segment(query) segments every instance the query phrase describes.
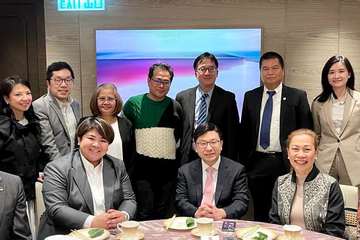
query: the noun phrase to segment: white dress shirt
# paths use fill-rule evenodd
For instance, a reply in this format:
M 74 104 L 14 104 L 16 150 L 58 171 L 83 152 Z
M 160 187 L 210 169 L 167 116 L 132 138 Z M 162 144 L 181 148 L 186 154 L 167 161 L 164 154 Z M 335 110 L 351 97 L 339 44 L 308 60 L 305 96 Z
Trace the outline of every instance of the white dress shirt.
M 339 100 L 334 98 L 332 94 L 331 95 L 332 107 L 331 111 L 332 110 L 331 114 L 332 116 L 332 121 L 334 126 L 337 133 L 338 134 L 340 133 L 342 126 L 344 113 L 345 105 L 345 101 L 346 97 L 344 100 Z
M 256 150 L 260 152 L 282 152 L 280 141 L 280 115 L 282 96 L 282 82 L 278 87 L 273 90 L 277 93 L 275 93 L 272 98 L 273 98 L 273 108 L 271 120 L 270 131 L 270 144 L 268 148 L 264 149 L 260 146 L 260 134 L 264 108 L 267 101 L 270 95 L 266 92 L 271 90 L 267 89 L 264 85 L 264 88 L 261 105 L 260 118 L 260 122 L 258 135 L 257 146 Z
M 212 201 L 212 203 L 215 207 L 215 195 L 217 182 L 218 174 L 219 165 L 221 160 L 221 156 L 220 155 L 218 159 L 211 167 L 215 169 L 214 174 L 214 179 L 213 191 L 214 195 Z M 203 187 L 202 191 L 203 195 L 204 195 L 206 179 L 207 179 L 207 174 L 208 176 L 206 169 L 211 166 L 206 164 L 203 160 L 201 160 L 202 166 L 202 189 Z
M 207 93 L 208 95 L 209 96 L 205 99 L 207 107 L 207 116 L 208 118 L 208 114 L 209 106 L 210 102 L 214 87 L 209 92 L 205 92 L 199 87 L 198 86 L 196 90 L 195 107 L 194 125 L 194 129 L 196 129 L 197 125 L 197 120 L 199 116 L 200 110 L 201 98 L 204 93 Z
M 115 121 L 115 122 L 111 124 L 111 126 L 114 132 L 114 138 L 113 142 L 109 145 L 107 153 L 108 154 L 112 156 L 121 160 L 123 160 L 123 156 L 122 141 L 119 129 L 118 120 Z

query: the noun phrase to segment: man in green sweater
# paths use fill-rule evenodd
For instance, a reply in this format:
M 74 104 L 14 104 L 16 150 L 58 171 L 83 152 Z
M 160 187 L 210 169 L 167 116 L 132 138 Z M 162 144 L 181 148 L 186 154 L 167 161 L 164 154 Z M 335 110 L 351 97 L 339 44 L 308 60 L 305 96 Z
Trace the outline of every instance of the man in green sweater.
M 134 170 L 132 179 L 138 205 L 137 220 L 143 220 L 160 219 L 169 217 L 173 214 L 174 208 L 173 204 L 174 200 L 178 164 L 177 157 L 177 147 L 181 130 L 182 110 L 180 104 L 167 96 L 174 74 L 172 68 L 166 64 L 161 63 L 154 64 L 150 67 L 147 81 L 149 89 L 148 93 L 143 94 L 131 97 L 124 106 L 123 111 L 126 116 L 132 123 L 135 129 L 136 151 L 136 157 L 134 165 Z

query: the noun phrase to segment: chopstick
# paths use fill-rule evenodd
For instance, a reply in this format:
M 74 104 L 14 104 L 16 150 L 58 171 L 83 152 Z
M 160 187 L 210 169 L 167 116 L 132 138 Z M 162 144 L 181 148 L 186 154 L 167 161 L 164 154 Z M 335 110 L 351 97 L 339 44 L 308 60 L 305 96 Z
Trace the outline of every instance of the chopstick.
M 168 224 L 166 224 L 165 229 L 168 230 L 170 228 L 174 221 L 176 217 L 176 214 L 174 214 L 171 219 L 168 220 Z
M 76 230 L 71 230 L 71 233 L 69 235 L 77 238 L 81 240 L 90 240 L 90 238 L 89 238 L 83 234 L 79 232 Z

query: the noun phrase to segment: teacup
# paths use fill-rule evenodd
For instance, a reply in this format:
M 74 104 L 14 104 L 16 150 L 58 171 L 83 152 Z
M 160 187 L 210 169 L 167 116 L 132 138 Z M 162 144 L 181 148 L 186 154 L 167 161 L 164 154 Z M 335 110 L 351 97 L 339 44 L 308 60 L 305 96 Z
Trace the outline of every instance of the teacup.
M 201 217 L 203 218 L 199 218 L 195 221 L 197 222 L 198 233 L 203 236 L 212 235 L 214 230 L 214 220 L 211 218 Z
M 135 221 L 123 221 L 125 222 L 118 223 L 117 226 L 118 230 L 122 232 L 122 236 L 125 238 L 133 238 L 135 239 L 137 235 L 139 226 L 140 225 L 139 222 Z
M 286 239 L 291 240 L 298 240 L 303 239 L 301 234 L 302 228 L 300 226 L 294 225 L 284 225 L 283 227 Z

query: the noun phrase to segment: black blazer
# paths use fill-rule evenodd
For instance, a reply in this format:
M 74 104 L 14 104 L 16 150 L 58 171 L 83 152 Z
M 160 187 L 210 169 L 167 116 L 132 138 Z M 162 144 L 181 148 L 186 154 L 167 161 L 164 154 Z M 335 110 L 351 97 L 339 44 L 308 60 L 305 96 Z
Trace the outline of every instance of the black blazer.
M 289 134 L 294 130 L 301 128 L 307 128 L 312 129 L 313 124 L 312 117 L 308 101 L 306 92 L 301 90 L 283 85 L 281 98 L 280 119 L 280 143 L 284 153 L 286 153 L 286 140 Z M 262 86 L 245 93 L 242 111 L 240 134 L 242 140 L 240 145 L 241 153 L 241 159 L 247 168 L 249 165 L 249 161 L 256 150 L 259 131 L 260 119 L 261 104 L 264 87 Z M 288 166 L 287 158 L 285 158 L 286 166 Z
M 216 207 L 225 209 L 226 214 L 226 218 L 238 219 L 246 213 L 248 207 L 249 197 L 247 182 L 247 178 L 245 173 L 244 166 L 225 157 L 221 157 L 221 161 L 219 166 L 215 194 L 215 203 Z M 202 179 L 202 168 L 201 159 L 196 160 L 184 165 L 179 169 L 178 174 L 176 193 L 176 205 L 181 215 L 188 216 L 193 216 L 198 208 L 201 204 L 203 194 L 202 193 L 203 186 Z
M 239 125 L 239 118 L 238 111 L 234 94 L 215 85 L 211 98 L 208 113 L 208 121 L 217 125 L 223 133 L 224 144 L 223 146 L 222 155 L 234 160 L 238 160 L 238 136 L 237 136 Z M 183 130 L 181 142 L 181 165 L 182 165 L 193 160 L 191 156 L 197 156 L 193 151 L 191 154 L 192 148 L 192 140 L 194 129 L 195 105 L 197 86 L 183 91 L 177 94 L 176 99 L 182 107 L 184 115 L 183 124 Z

